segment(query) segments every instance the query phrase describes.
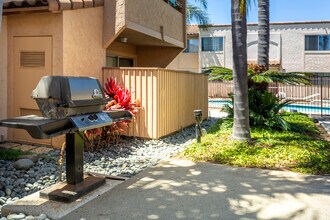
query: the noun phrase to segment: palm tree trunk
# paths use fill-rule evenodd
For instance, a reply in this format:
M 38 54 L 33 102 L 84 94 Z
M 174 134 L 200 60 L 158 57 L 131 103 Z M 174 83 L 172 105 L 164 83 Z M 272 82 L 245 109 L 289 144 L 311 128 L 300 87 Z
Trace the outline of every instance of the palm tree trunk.
M 233 138 L 241 141 L 250 140 L 249 112 L 248 99 L 247 71 L 247 49 L 246 45 L 247 35 L 246 10 L 241 11 L 240 4 L 241 0 L 231 0 L 232 14 L 231 12 L 232 20 L 232 36 L 233 58 L 234 65 L 233 66 L 234 90 L 234 123 Z
M 267 70 L 269 69 L 269 47 L 270 37 L 269 16 L 269 0 L 258 0 L 258 64 L 266 66 Z

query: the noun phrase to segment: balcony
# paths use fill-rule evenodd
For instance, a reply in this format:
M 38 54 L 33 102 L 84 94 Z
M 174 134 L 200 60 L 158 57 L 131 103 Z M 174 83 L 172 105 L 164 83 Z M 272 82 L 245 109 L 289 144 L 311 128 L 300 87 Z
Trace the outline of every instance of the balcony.
M 181 0 L 182 1 L 178 0 L 164 0 L 164 2 L 165 2 L 177 10 L 182 13 L 184 13 L 184 4 L 185 2 Z
M 163 46 L 178 47 L 182 49 L 185 47 L 185 33 L 186 25 L 185 16 L 186 0 L 138 0 L 117 0 L 113 1 L 104 1 L 105 10 L 104 11 L 104 46 L 107 47 L 118 38 L 127 38 L 129 43 L 134 45 L 155 46 Z M 173 10 L 174 7 L 177 10 Z

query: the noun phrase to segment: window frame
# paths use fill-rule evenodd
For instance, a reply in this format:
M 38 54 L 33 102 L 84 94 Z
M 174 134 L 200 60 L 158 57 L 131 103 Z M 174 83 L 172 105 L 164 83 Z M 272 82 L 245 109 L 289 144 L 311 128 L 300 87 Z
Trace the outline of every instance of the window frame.
M 307 35 L 308 34 L 304 35 L 304 51 L 307 52 L 324 52 L 329 53 L 330 51 L 330 34 L 315 34 Z M 307 37 L 317 37 L 317 49 L 307 49 Z M 328 40 L 329 49 L 324 48 L 320 49 L 320 37 L 326 37 L 327 35 L 327 37 L 329 41 Z M 309 44 L 308 46 L 310 47 Z
M 199 48 L 200 42 L 199 38 L 188 38 L 186 44 L 187 42 L 187 46 L 186 49 L 182 52 L 185 53 L 197 53 L 199 52 Z M 196 40 L 197 42 L 197 50 L 195 51 L 191 51 L 189 45 L 190 45 L 189 42 L 191 40 Z
M 224 52 L 224 36 L 202 36 L 200 40 L 201 46 L 201 52 L 210 52 L 217 53 L 221 52 L 220 53 Z M 202 39 L 212 39 L 212 50 L 205 50 L 204 47 L 203 41 L 205 41 Z M 214 43 L 216 38 L 219 38 L 221 42 L 221 44 L 219 46 L 219 50 L 214 49 L 213 51 L 214 46 L 215 47 Z

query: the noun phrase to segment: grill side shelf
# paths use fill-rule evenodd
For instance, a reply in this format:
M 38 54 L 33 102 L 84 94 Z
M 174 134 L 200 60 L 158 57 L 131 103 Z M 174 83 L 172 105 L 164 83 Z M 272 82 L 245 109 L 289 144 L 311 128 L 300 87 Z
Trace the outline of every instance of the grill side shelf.
M 112 111 L 104 111 L 104 113 L 107 113 L 111 119 L 112 119 L 114 123 L 115 122 L 123 120 L 132 120 L 132 115 L 129 111 L 125 110 L 114 110 Z
M 35 115 L 27 115 L 29 116 L 24 116 L 6 119 L 0 121 L 0 126 L 12 128 L 23 129 L 27 131 L 33 138 L 38 139 L 48 139 L 54 137 L 71 132 L 77 131 L 77 128 L 71 123 L 69 119 L 51 119 L 43 117 L 39 117 Z

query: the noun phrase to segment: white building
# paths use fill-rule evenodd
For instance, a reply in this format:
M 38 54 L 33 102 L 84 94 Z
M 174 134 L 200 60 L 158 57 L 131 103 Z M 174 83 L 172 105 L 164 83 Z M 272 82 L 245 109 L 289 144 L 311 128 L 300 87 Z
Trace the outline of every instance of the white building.
M 270 24 L 270 49 L 269 53 L 270 67 L 288 72 L 296 71 L 301 72 L 330 72 L 330 21 L 311 21 L 309 22 L 283 22 Z M 195 25 L 191 25 L 187 31 L 187 49 L 175 59 L 168 67 L 171 69 L 188 70 L 197 72 L 201 72 L 202 68 L 210 66 L 221 66 L 229 68 L 233 67 L 232 52 L 232 48 L 231 25 L 210 25 L 207 30 L 199 28 Z M 257 43 L 258 37 L 257 24 L 249 24 L 247 38 L 248 62 L 257 62 Z

